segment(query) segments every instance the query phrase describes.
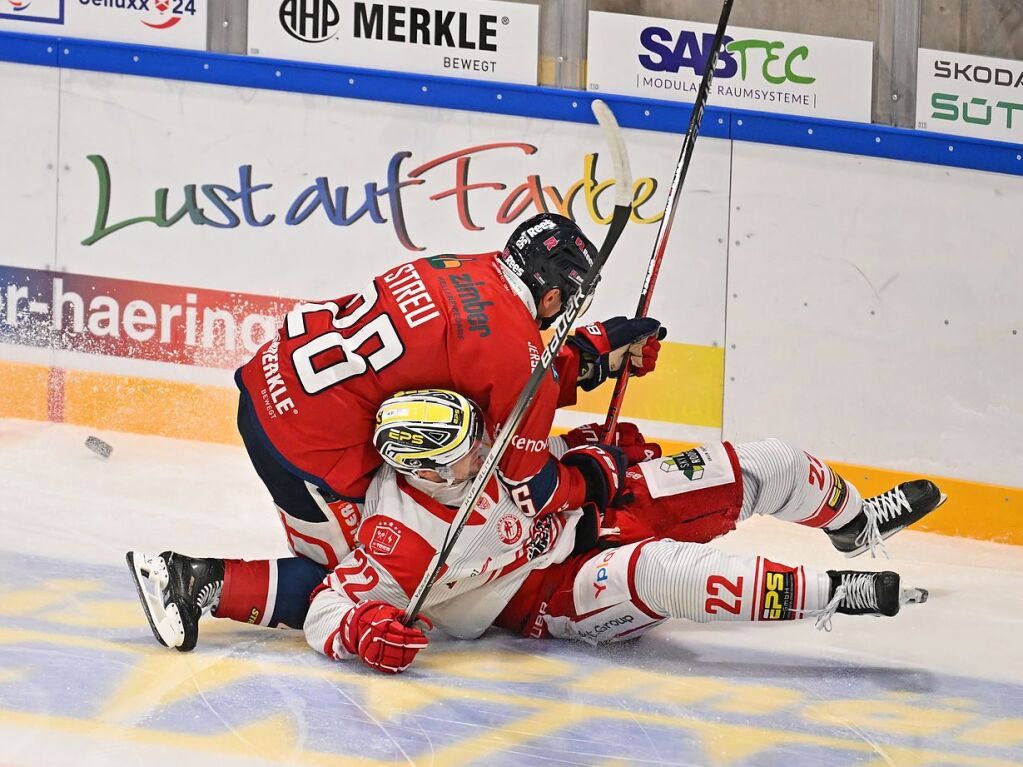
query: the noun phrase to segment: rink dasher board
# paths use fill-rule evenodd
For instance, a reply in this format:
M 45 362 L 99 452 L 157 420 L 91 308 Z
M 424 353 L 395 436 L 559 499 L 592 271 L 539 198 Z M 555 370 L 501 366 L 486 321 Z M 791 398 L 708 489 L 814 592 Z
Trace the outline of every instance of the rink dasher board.
M 297 92 L 587 123 L 592 122 L 588 102 L 597 96 L 609 104 L 622 127 L 677 133 L 684 133 L 692 105 L 609 94 L 431 76 L 195 51 L 0 31 L 0 60 L 20 63 Z M 701 135 L 715 137 L 1023 175 L 1023 145 L 884 126 L 720 108 L 710 105 L 707 109 Z
M 1009 287 L 1012 279 L 991 280 L 984 260 L 955 265 L 956 272 L 944 276 L 940 301 L 928 306 L 902 302 L 903 294 L 886 292 L 887 303 L 870 320 L 875 304 L 867 283 L 850 268 L 842 270 L 842 259 L 835 256 L 836 234 L 852 223 L 843 211 L 859 209 L 870 226 L 859 230 L 870 235 L 849 248 L 855 263 L 879 285 L 887 285 L 890 268 L 899 272 L 899 260 L 907 260 L 916 268 L 934 272 L 923 260 L 907 258 L 915 245 L 933 256 L 933 244 L 972 253 L 974 247 L 965 229 L 953 228 L 928 246 L 919 237 L 941 235 L 941 227 L 930 227 L 930 222 L 954 222 L 958 220 L 955 205 L 967 196 L 995 193 L 996 198 L 970 219 L 975 226 L 986 221 L 989 242 L 998 242 L 997 212 L 1012 201 L 1010 184 L 1019 176 L 1012 170 L 1000 178 L 982 173 L 949 174 L 948 169 L 977 149 L 1017 164 L 1018 148 L 984 142 L 947 143 L 943 140 L 937 148 L 945 164 L 900 162 L 891 164 L 883 154 L 901 142 L 910 145 L 933 143 L 934 137 L 894 129 L 712 109 L 703 129 L 705 139 L 694 161 L 692 178 L 683 199 L 686 238 L 676 237 L 668 246 L 681 257 L 668 256 L 664 283 L 652 311 L 666 320 L 672 333 L 664 360 L 676 352 L 686 359 L 685 377 L 689 385 L 692 359 L 700 357 L 699 368 L 706 373 L 699 386 L 687 385 L 682 397 L 671 386 L 671 377 L 657 376 L 637 383 L 633 407 L 646 408 L 646 412 L 626 413 L 654 425 L 646 433 L 691 442 L 714 440 L 724 433 L 734 439 L 758 438 L 785 429 L 795 441 L 830 458 L 863 467 L 880 466 L 926 471 L 938 477 L 953 476 L 994 483 L 1013 484 L 1011 448 L 1001 450 L 1006 466 L 984 475 L 976 471 L 994 466 L 983 454 L 1001 444 L 999 435 L 1013 424 L 1003 418 L 1001 426 L 962 419 L 973 414 L 997 420 L 997 413 L 988 406 L 999 402 L 998 396 L 988 391 L 990 380 L 950 399 L 953 419 L 934 418 L 934 402 L 897 388 L 894 395 L 874 391 L 880 383 L 876 376 L 867 377 L 865 391 L 856 388 L 852 401 L 837 386 L 833 371 L 842 361 L 836 353 L 870 363 L 873 349 L 854 328 L 851 337 L 836 336 L 829 344 L 819 332 L 821 321 L 832 322 L 860 310 L 871 327 L 889 329 L 891 341 L 906 340 L 898 328 L 928 326 L 927 332 L 958 345 L 969 342 L 971 334 L 998 332 L 997 343 L 1013 343 L 1003 315 L 986 308 L 1011 305 L 992 296 L 991 291 Z M 18 44 L 3 47 L 3 55 L 16 58 L 17 51 L 46 59 L 47 67 L 14 67 L 24 79 L 49 79 L 62 84 L 60 92 L 76 97 L 63 105 L 57 137 L 62 166 L 71 165 L 71 174 L 51 170 L 51 175 L 60 176 L 59 190 L 65 200 L 85 201 L 94 211 L 74 211 L 55 194 L 39 194 L 37 225 L 20 227 L 5 260 L 16 269 L 21 266 L 37 269 L 33 279 L 70 289 L 72 279 L 87 280 L 105 294 L 118 278 L 131 277 L 150 283 L 144 289 L 153 296 L 149 306 L 190 312 L 189 293 L 197 293 L 201 304 L 203 290 L 246 290 L 261 299 L 280 295 L 324 298 L 321 290 L 313 297 L 311 286 L 317 278 L 308 265 L 288 269 L 292 284 L 280 283 L 281 274 L 262 268 L 250 274 L 229 257 L 205 259 L 211 240 L 186 241 L 179 236 L 189 227 L 187 219 L 155 238 L 138 225 L 108 237 L 91 249 L 76 247 L 95 217 L 95 171 L 83 158 L 90 150 L 102 153 L 105 140 L 114 154 L 115 143 L 104 137 L 101 125 L 100 98 L 107 87 L 122 100 L 121 106 L 132 107 L 137 97 L 140 117 L 163 114 L 159 94 L 173 92 L 194 107 L 216 98 L 221 105 L 236 102 L 244 91 L 223 89 L 216 86 L 253 83 L 243 77 L 255 74 L 271 82 L 251 96 L 256 105 L 272 111 L 275 104 L 288 106 L 293 113 L 304 107 L 303 93 L 353 96 L 362 103 L 329 98 L 309 100 L 315 114 L 332 118 L 345 110 L 372 120 L 390 121 L 395 136 L 408 132 L 400 120 L 421 106 L 425 121 L 442 126 L 420 138 L 417 153 L 427 141 L 451 149 L 461 138 L 447 139 L 446 126 L 466 126 L 489 139 L 507 122 L 507 137 L 534 142 L 543 149 L 533 159 L 542 159 L 544 177 L 555 166 L 555 179 L 566 171 L 559 165 L 551 166 L 545 153 L 568 147 L 578 154 L 587 150 L 600 151 L 598 131 L 589 125 L 586 94 L 520 86 L 499 86 L 439 78 L 418 77 L 323 66 L 298 65 L 241 57 L 7 34 L 1 40 Z M 202 132 L 186 125 L 158 120 L 183 144 L 175 155 L 173 142 L 162 146 L 147 135 L 150 126 L 131 123 L 131 139 L 162 148 L 164 165 L 141 163 L 131 171 L 137 178 L 125 178 L 127 164 L 110 162 L 115 207 L 124 201 L 126 192 L 151 200 L 154 187 L 176 175 L 171 195 L 180 195 L 182 181 L 224 181 L 223 176 L 195 177 L 188 169 L 193 157 L 186 150 L 202 146 Z M 631 147 L 641 158 L 654 144 L 665 158 L 676 153 L 678 129 L 689 111 L 683 106 L 620 97 L 611 103 L 632 135 Z M 829 417 L 833 402 L 854 402 L 858 409 L 879 413 L 889 411 L 909 428 L 879 432 L 866 421 L 853 419 L 852 428 L 834 429 L 835 420 Z M 250 241 L 238 232 L 226 254 L 287 251 L 310 241 L 290 232 L 283 238 L 277 233 L 262 229 L 264 240 Z M 634 270 L 624 258 L 609 265 L 609 274 L 593 311 L 620 313 L 620 309 L 606 302 L 620 292 L 631 293 L 626 280 Z M 152 365 L 173 364 L 181 360 L 147 363 L 145 356 L 100 357 L 104 352 L 95 348 L 81 352 L 94 358 L 123 363 L 123 369 L 104 367 L 104 371 L 161 379 L 166 367 L 156 370 Z M 958 359 L 965 368 L 980 371 L 992 368 L 990 357 L 1015 348 L 998 346 L 991 342 L 984 349 L 970 344 L 970 351 L 981 356 L 965 360 L 957 350 L 941 347 L 928 360 Z M 906 195 L 915 205 L 925 196 L 937 195 L 937 215 L 911 216 L 874 223 L 885 212 L 905 210 L 897 189 L 908 182 L 912 191 Z M 812 234 L 807 252 L 815 256 L 811 264 L 815 282 L 827 289 L 800 296 L 797 282 L 787 275 L 803 277 L 808 273 L 786 242 L 794 237 L 804 241 Z M 805 325 L 779 333 L 777 327 L 761 320 L 766 316 L 777 317 L 761 298 L 766 293 L 783 296 L 787 321 L 796 318 Z M 801 403 L 780 398 L 786 377 L 798 382 L 815 381 L 818 400 Z M 357 155 L 350 153 L 339 166 L 334 152 L 324 165 L 334 183 L 337 166 L 348 172 L 374 155 L 371 141 Z M 444 232 L 439 221 L 435 240 L 424 244 L 434 248 L 468 248 L 476 241 L 461 233 Z M 364 280 L 380 266 L 370 257 L 345 263 L 345 274 L 349 279 Z M 59 124 L 44 125 L 42 112 L 21 112 L 35 139 L 49 135 Z M 836 196 L 833 180 L 849 174 L 866 185 L 854 195 Z M 642 260 L 642 233 L 652 227 L 632 226 L 627 234 L 639 246 L 621 249 L 624 256 Z M 697 402 L 704 398 L 697 412 L 657 412 L 662 402 Z M 780 222 L 798 220 L 799 205 L 819 205 L 829 200 L 811 219 L 792 228 Z M 182 374 L 174 378 L 210 382 L 209 371 L 179 363 Z M 58 367 L 78 367 L 81 359 L 56 350 L 49 362 Z M 56 248 L 45 223 L 54 217 L 53 201 L 56 197 L 61 216 Z M 815 343 L 814 349 L 832 348 L 821 364 L 800 352 L 808 341 Z M 256 156 L 256 174 L 265 171 L 260 158 L 280 159 L 281 146 L 255 143 L 272 148 Z M 984 504 L 993 513 L 1014 510 L 1009 491 L 993 505 Z M 82 392 L 95 385 L 72 371 L 66 380 Z M 903 267 L 895 289 L 910 289 L 915 273 Z M 221 151 L 209 157 L 209 164 L 216 169 L 230 159 L 230 152 Z M 813 152 L 806 149 L 833 149 L 827 136 L 842 138 L 841 151 Z M 302 168 L 314 175 L 322 169 L 316 156 Z M 981 313 L 955 297 L 960 294 L 985 306 Z M 897 174 L 901 182 L 876 185 L 877 177 Z M 774 401 L 763 399 L 763 382 L 773 383 Z M 961 436 L 985 434 L 983 445 L 961 440 Z M 599 414 L 601 406 L 596 396 L 583 410 Z M 113 210 L 110 220 L 146 210 Z M 30 162 L 35 155 L 23 148 L 15 162 Z M 940 427 L 947 423 L 960 441 L 955 445 Z M 912 380 L 912 365 L 898 370 L 903 380 Z M 725 294 L 726 264 L 731 281 L 725 305 L 719 299 Z M 794 338 L 802 338 L 803 343 L 771 353 Z M 55 260 L 47 269 L 38 269 L 51 251 Z M 126 186 L 126 181 L 154 182 L 144 188 Z M 1003 183 L 1010 197 L 989 188 Z M 657 156 L 651 153 L 641 167 L 650 168 Z M 942 316 L 951 318 L 951 329 L 942 330 Z M 167 289 L 175 295 L 165 301 L 157 294 Z M 957 306 L 957 314 L 941 314 L 948 305 Z M 949 450 L 949 454 L 929 455 L 931 448 Z M 223 376 L 223 391 L 230 395 L 230 382 Z M 729 337 L 725 339 L 724 318 L 727 308 Z M 960 291 L 962 284 L 974 285 L 980 290 Z M 940 369 L 923 376 L 927 381 L 942 373 Z M 597 179 L 606 179 L 606 168 L 599 167 Z M 501 115 L 511 115 L 522 119 L 502 122 Z M 740 236 L 734 238 L 721 236 L 732 229 Z M 780 204 L 793 202 L 784 212 L 779 216 Z M 728 345 L 728 371 L 724 362 L 724 346 Z M 679 430 L 670 434 L 661 431 L 666 425 Z M 209 398 L 206 390 L 190 397 Z M 637 131 L 657 124 L 662 129 Z M 735 210 L 728 210 L 729 201 L 737 204 Z M 141 294 L 129 296 L 134 299 L 149 298 Z M 234 137 L 231 150 L 242 140 Z M 653 209 L 653 199 L 642 210 Z M 50 106 L 57 110 L 57 95 Z M 204 84 L 195 89 L 185 83 Z M 848 231 L 839 240 L 849 241 Z M 252 353 L 252 342 L 243 351 Z M 487 249 L 482 245 L 468 252 Z M 729 187 L 734 183 L 735 200 Z M 881 269 L 881 280 L 873 275 Z M 152 77 L 122 76 L 148 74 Z

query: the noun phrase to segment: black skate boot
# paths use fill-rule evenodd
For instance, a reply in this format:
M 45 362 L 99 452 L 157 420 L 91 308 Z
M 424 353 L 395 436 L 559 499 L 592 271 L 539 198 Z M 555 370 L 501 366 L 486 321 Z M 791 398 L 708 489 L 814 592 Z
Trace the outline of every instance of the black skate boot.
M 828 570 L 831 583 L 830 600 L 827 606 L 817 614 L 817 628 L 830 631 L 832 618 L 835 612 L 852 615 L 894 616 L 898 614 L 902 605 L 927 602 L 928 591 L 920 588 L 900 588 L 900 574 L 890 571 L 877 572 L 843 571 Z
M 142 605 L 155 637 L 164 646 L 173 647 L 183 652 L 192 650 L 196 645 L 198 633 L 198 621 L 203 614 L 213 609 L 219 601 L 224 579 L 224 563 L 222 559 L 192 558 L 168 551 L 156 556 L 130 550 L 126 557 Z
M 882 541 L 921 519 L 944 503 L 946 497 L 932 481 L 922 479 L 904 483 L 879 495 L 864 500 L 861 513 L 849 523 L 836 530 L 826 530 L 834 547 L 849 557 L 855 557 L 869 549 L 874 557 L 878 548 L 884 551 Z

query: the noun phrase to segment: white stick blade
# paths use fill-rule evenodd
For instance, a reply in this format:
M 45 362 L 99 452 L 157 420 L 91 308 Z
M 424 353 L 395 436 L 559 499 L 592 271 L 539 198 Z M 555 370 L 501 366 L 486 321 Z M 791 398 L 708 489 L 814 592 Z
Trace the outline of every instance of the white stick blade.
M 616 205 L 631 207 L 633 197 L 632 186 L 632 176 L 629 158 L 621 130 L 613 113 L 605 102 L 600 99 L 596 99 L 591 102 L 591 108 L 594 115 L 605 134 L 606 139 L 611 151 L 611 157 L 615 175 Z

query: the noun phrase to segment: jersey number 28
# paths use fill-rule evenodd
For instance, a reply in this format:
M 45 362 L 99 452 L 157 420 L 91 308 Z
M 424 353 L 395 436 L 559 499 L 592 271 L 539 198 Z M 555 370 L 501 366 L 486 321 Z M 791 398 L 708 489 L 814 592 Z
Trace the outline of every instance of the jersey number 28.
M 390 317 L 383 312 L 346 337 L 340 332 L 351 328 L 362 320 L 375 306 L 379 296 L 374 283 L 370 282 L 366 288 L 346 305 L 343 315 L 336 302 L 301 304 L 286 316 L 286 329 L 289 337 L 294 338 L 307 332 L 305 315 L 326 310 L 331 313 L 334 330 L 320 334 L 294 350 L 292 360 L 298 378 L 307 394 L 313 395 L 353 377 L 363 374 L 369 367 L 378 373 L 403 355 L 404 348 Z M 332 351 L 335 358 L 340 350 L 341 359 L 321 367 L 314 365 L 314 358 Z M 359 353 L 359 349 L 373 341 L 377 349 L 364 356 Z

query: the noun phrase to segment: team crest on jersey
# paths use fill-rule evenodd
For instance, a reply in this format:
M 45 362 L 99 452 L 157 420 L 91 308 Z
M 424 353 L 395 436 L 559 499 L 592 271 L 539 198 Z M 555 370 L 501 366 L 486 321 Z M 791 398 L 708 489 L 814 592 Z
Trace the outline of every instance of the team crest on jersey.
M 498 521 L 497 528 L 499 538 L 504 544 L 509 545 L 514 544 L 519 541 L 522 535 L 522 524 L 516 515 L 508 513 L 502 516 Z
M 474 510 L 481 514 L 485 515 L 496 506 L 491 498 L 486 491 L 480 495 Z
M 393 553 L 401 537 L 401 528 L 394 523 L 387 521 L 382 521 L 375 529 L 371 540 L 368 547 L 371 553 L 379 557 L 386 556 Z
M 460 268 L 466 263 L 476 260 L 475 257 L 463 257 L 451 255 L 440 255 L 436 256 L 428 257 L 425 260 L 435 269 L 439 270 L 456 269 Z
M 699 481 L 703 476 L 705 471 L 706 463 L 698 448 L 664 458 L 660 465 L 660 470 L 666 472 L 680 472 L 691 481 Z

